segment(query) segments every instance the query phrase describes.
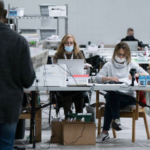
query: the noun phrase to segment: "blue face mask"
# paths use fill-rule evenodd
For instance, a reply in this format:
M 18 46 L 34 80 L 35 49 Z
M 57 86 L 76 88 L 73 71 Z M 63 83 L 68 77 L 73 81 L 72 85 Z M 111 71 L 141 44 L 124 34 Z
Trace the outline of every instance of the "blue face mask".
M 70 52 L 72 52 L 74 48 L 73 46 L 66 46 L 64 47 L 65 51 Z

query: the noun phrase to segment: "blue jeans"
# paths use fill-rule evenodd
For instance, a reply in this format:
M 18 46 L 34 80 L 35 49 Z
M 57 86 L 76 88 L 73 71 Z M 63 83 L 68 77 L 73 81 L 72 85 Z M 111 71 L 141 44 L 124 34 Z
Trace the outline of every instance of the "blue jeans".
M 123 94 L 124 93 L 111 91 L 109 92 L 105 95 L 106 102 L 105 106 L 104 121 L 103 130 L 109 131 L 108 130 L 110 129 L 110 125 L 112 120 L 119 119 L 120 115 L 119 117 L 120 108 L 121 109 L 129 105 L 135 105 L 135 98 L 131 96 Z
M 17 122 L 12 124 L 4 123 L 0 123 L 0 150 L 13 150 L 13 147 L 15 135 L 16 132 Z

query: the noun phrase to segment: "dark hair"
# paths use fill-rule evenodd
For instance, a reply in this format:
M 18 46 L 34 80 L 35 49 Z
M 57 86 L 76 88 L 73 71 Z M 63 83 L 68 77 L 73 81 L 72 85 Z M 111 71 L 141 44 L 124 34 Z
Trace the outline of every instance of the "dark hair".
M 127 34 L 129 31 L 135 31 L 131 28 L 128 28 L 127 30 Z
M 115 58 L 115 57 L 120 49 L 123 49 L 125 53 L 126 58 L 128 65 L 131 61 L 131 52 L 129 47 L 127 43 L 123 42 L 118 43 L 115 47 L 114 54 L 113 52 L 112 60 L 116 59 Z

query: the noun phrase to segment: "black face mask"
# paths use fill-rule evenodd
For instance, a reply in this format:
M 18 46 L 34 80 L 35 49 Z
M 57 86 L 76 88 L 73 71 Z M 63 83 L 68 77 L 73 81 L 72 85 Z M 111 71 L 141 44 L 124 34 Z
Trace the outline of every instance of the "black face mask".
M 134 36 L 127 36 L 126 38 L 129 40 L 133 40 L 134 38 Z

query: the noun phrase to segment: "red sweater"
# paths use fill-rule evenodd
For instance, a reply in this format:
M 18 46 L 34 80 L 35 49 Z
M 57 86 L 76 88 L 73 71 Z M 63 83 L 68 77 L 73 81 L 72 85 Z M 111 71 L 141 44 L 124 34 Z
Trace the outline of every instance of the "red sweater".
M 146 98 L 144 96 L 144 92 L 142 91 L 140 91 L 139 96 L 139 101 L 145 104 L 146 104 Z M 138 78 L 136 78 L 137 83 L 138 82 Z M 137 91 L 136 90 L 136 92 L 137 92 Z M 140 106 L 141 106 L 141 105 L 140 104 Z M 142 107 L 143 107 L 143 106 L 142 105 Z

